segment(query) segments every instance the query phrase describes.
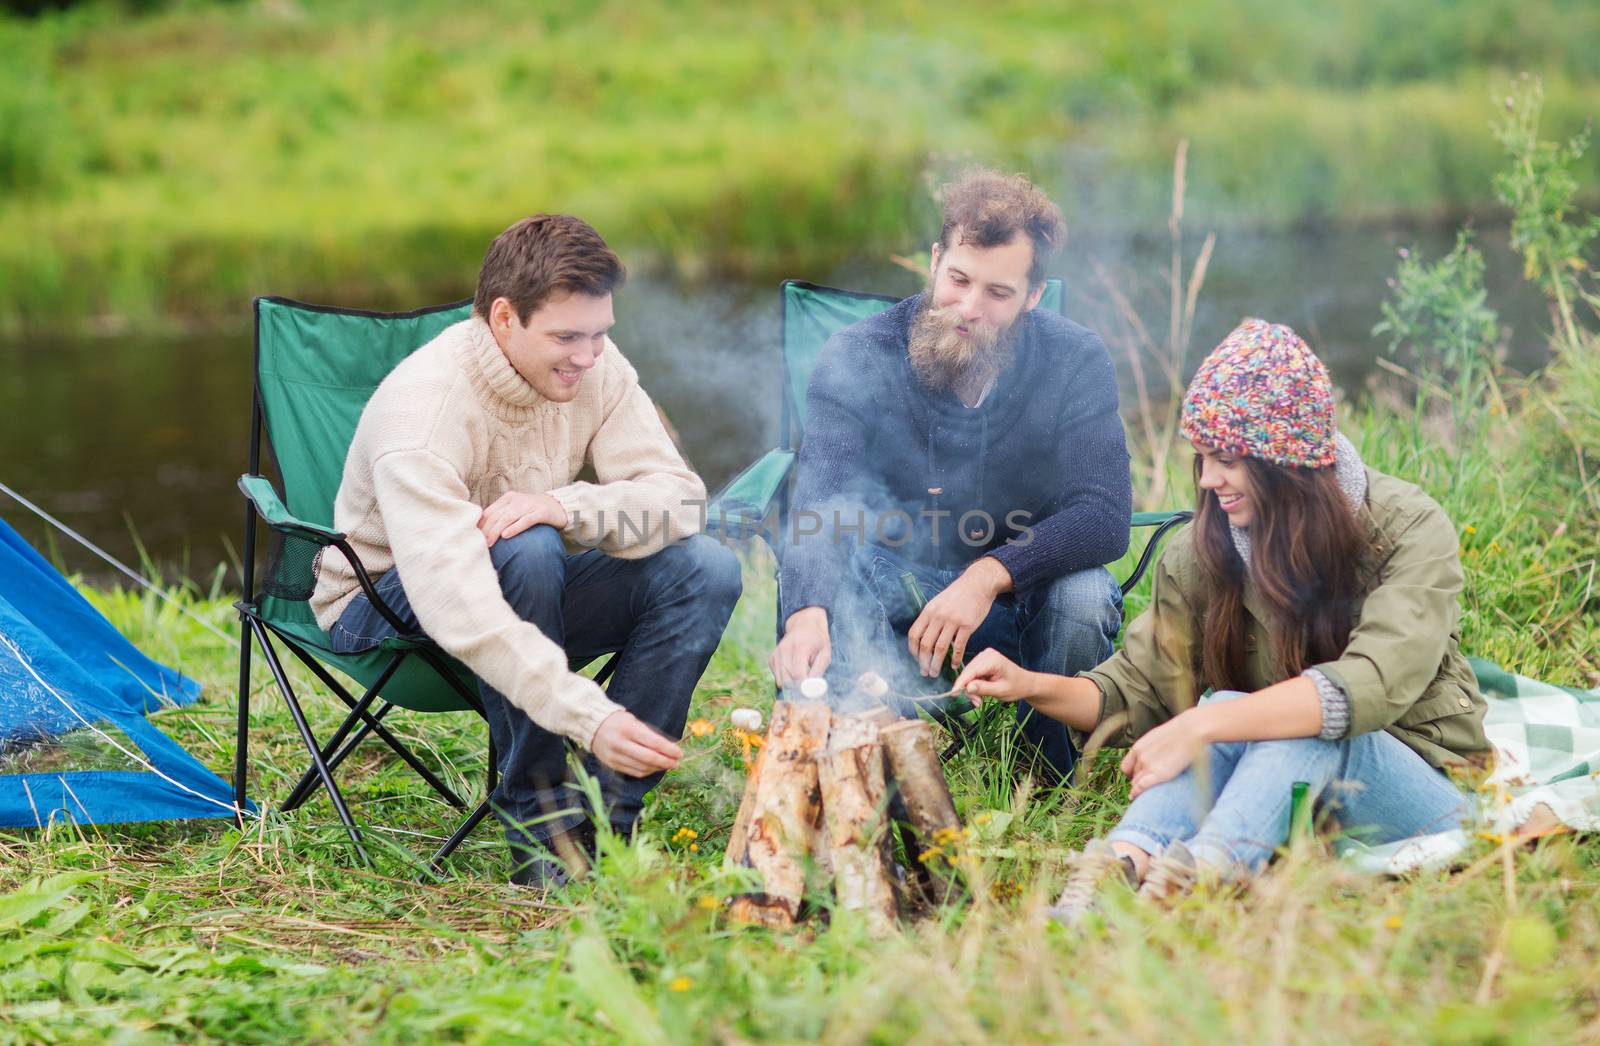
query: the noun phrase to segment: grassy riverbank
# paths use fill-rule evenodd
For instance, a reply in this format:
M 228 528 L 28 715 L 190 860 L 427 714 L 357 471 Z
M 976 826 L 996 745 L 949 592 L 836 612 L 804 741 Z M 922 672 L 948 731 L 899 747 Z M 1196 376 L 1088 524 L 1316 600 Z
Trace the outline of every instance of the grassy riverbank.
M 141 326 L 241 316 L 250 295 L 268 291 L 400 307 L 465 292 L 488 238 L 522 212 L 561 208 L 586 215 L 637 262 L 694 277 L 720 272 L 770 278 L 915 248 L 930 223 L 918 181 L 969 156 L 1027 169 L 1060 196 L 1072 220 L 1143 228 L 1165 217 L 1171 154 L 1179 137 L 1192 139 L 1190 214 L 1210 223 L 1355 222 L 1454 215 L 1482 206 L 1498 155 L 1484 134 L 1484 104 L 1507 75 L 1528 67 L 1547 76 L 1550 126 L 1564 134 L 1600 107 L 1600 13 L 1572 0 L 1472 0 L 1443 13 L 1418 5 L 1214 3 L 964 5 L 938 0 L 865 14 L 851 5 L 550 5 L 351 2 L 305 6 L 284 2 L 179 5 L 136 16 L 98 5 L 0 26 L 0 330 Z

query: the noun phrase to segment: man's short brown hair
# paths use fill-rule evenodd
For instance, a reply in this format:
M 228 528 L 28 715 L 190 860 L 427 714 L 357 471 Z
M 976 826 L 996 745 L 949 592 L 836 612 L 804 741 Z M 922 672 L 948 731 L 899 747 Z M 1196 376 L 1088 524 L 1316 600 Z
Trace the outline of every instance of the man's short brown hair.
M 619 258 L 589 224 L 571 215 L 538 214 L 516 222 L 497 237 L 489 247 L 478 278 L 473 311 L 486 320 L 494 300 L 503 297 L 509 300 L 521 323 L 526 323 L 531 314 L 557 293 L 580 293 L 597 297 L 610 293 L 624 282 L 627 274 Z
M 948 251 L 958 230 L 961 241 L 983 249 L 1009 244 L 1020 231 L 1032 241 L 1033 257 L 1029 273 L 1029 286 L 1037 286 L 1044 278 L 1047 263 L 1065 241 L 1066 229 L 1061 211 L 1044 192 L 1021 175 L 1006 175 L 989 168 L 974 168 L 965 172 L 942 190 L 943 222 L 939 240 L 941 250 Z

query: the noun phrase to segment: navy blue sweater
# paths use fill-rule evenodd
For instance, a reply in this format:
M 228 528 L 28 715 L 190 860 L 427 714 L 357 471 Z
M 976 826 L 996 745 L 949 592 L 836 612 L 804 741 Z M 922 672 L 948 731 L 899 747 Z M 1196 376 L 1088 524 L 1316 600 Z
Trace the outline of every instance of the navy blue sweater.
M 1015 357 L 978 408 L 967 408 L 951 391 L 930 392 L 919 382 L 908 358 L 908 334 L 921 294 L 836 333 L 823 348 L 809 384 L 796 492 L 781 573 L 780 620 L 809 605 L 828 608 L 844 583 L 852 549 L 864 540 L 883 545 L 915 563 L 958 570 L 990 554 L 1008 569 L 1018 592 L 1078 570 L 1112 562 L 1128 547 L 1131 502 L 1129 463 L 1120 417 L 1115 372 L 1100 337 L 1053 312 L 1035 308 L 1018 319 Z

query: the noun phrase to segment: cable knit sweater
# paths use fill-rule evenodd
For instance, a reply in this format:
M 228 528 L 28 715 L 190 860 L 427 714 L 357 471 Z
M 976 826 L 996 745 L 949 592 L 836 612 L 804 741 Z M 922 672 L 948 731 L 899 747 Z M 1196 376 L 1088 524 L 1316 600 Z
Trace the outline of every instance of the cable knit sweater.
M 595 683 L 568 670 L 564 651 L 505 603 L 483 535 L 475 527 L 482 509 L 508 491 L 549 492 L 569 515 L 567 540 L 625 558 L 643 557 L 701 528 L 705 488 L 675 448 L 633 368 L 609 339 L 569 404 L 547 401 L 513 369 L 483 321 L 475 316 L 448 328 L 401 363 L 381 384 L 364 409 L 348 455 L 334 510 L 334 526 L 345 534 L 373 578 L 395 567 L 423 632 L 544 727 L 588 747 L 600 723 L 618 708 Z M 352 569 L 336 551 L 323 556 L 311 607 L 321 627 L 330 628 L 359 590 Z M 593 466 L 598 483 L 573 481 L 586 462 Z

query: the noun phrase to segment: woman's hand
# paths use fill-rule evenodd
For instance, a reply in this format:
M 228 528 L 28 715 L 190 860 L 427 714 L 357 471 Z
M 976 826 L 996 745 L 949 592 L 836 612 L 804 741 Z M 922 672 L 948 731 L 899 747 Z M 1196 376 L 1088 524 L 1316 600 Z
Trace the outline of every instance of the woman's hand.
M 1131 747 L 1121 764 L 1121 769 L 1131 782 L 1131 797 L 1135 798 L 1148 789 L 1176 777 L 1191 765 L 1207 741 L 1202 732 L 1200 719 L 1194 714 L 1197 709 L 1190 709 L 1147 732 Z
M 1037 675 L 1016 664 L 992 648 L 987 648 L 974 657 L 959 675 L 954 685 L 955 690 L 965 692 L 978 705 L 985 696 L 1004 702 L 1014 702 L 1035 696 L 1040 688 Z

